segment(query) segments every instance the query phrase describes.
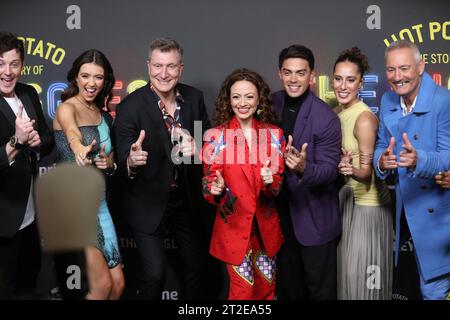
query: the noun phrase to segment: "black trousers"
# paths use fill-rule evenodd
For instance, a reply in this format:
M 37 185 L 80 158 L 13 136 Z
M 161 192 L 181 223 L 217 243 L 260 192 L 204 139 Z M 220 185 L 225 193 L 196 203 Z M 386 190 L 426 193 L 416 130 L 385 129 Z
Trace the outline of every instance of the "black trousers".
M 31 293 L 37 286 L 37 279 L 41 265 L 41 257 L 40 240 L 35 222 L 17 232 L 13 237 L 4 238 L 0 236 L 0 299 L 8 299 L 19 298 Z
M 204 235 L 204 231 L 199 220 L 191 216 L 186 207 L 184 197 L 182 190 L 172 191 L 166 211 L 160 225 L 154 234 L 147 234 L 135 231 L 134 235 L 141 264 L 142 274 L 139 284 L 139 293 L 138 297 L 141 299 L 153 299 L 160 300 L 166 277 L 166 272 L 168 263 L 168 259 L 165 244 L 167 237 L 174 237 L 177 248 L 168 250 L 174 250 L 177 254 L 178 262 L 174 267 L 177 277 L 181 284 L 180 299 L 201 299 L 205 298 L 205 282 L 203 278 L 208 252 L 208 247 L 209 243 Z
M 337 250 L 338 238 L 322 245 L 314 246 L 303 246 L 297 240 L 294 233 L 291 220 L 288 211 L 283 210 L 280 219 L 285 237 L 285 241 L 277 256 L 277 264 L 278 268 L 277 277 L 277 289 L 276 287 L 277 298 L 281 300 L 337 300 Z

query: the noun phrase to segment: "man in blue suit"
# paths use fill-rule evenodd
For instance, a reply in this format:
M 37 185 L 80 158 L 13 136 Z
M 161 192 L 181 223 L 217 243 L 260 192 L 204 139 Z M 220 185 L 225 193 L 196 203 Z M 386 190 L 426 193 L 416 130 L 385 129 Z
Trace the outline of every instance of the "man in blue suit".
M 393 90 L 384 94 L 381 102 L 380 123 L 374 159 L 374 166 L 377 176 L 384 179 L 390 175 L 396 175 L 396 251 L 397 253 L 405 234 L 400 234 L 400 219 L 404 214 L 414 243 L 416 260 L 420 276 L 421 293 L 424 299 L 444 299 L 449 295 L 450 281 L 450 193 L 435 183 L 434 178 L 438 173 L 449 169 L 450 153 L 450 92 L 444 88 L 437 86 L 428 73 L 424 72 L 424 63 L 420 58 L 420 54 L 416 45 L 407 41 L 398 41 L 390 44 L 386 51 L 385 58 L 387 79 Z
M 293 45 L 282 50 L 279 56 L 279 76 L 285 89 L 273 94 L 276 109 L 281 119 L 281 126 L 288 141 L 285 158 L 286 168 L 286 177 L 282 192 L 279 198 L 280 219 L 286 240 L 278 256 L 279 276 L 278 299 L 336 299 L 337 284 L 336 255 L 337 239 L 341 231 L 341 223 L 339 210 L 338 189 L 335 183 L 338 172 L 337 167 L 340 160 L 341 140 L 340 121 L 330 107 L 312 93 L 309 88 L 315 82 L 314 65 L 314 57 L 311 50 L 301 45 Z

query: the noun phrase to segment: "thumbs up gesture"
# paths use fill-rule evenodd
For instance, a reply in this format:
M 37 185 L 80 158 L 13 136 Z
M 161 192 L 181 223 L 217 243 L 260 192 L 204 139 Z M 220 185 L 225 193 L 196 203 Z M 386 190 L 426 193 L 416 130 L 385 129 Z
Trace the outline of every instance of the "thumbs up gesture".
M 16 118 L 15 123 L 15 135 L 18 139 L 21 144 L 29 143 L 28 142 L 30 133 L 32 133 L 34 129 L 34 120 L 31 120 L 23 115 L 24 109 L 23 105 L 20 105 L 19 108 Z
M 127 159 L 128 166 L 131 168 L 134 168 L 138 166 L 142 166 L 146 164 L 148 153 L 142 149 L 142 144 L 145 138 L 145 131 L 141 129 L 138 139 L 131 146 L 129 155 Z
M 396 155 L 394 154 L 395 142 L 395 138 L 391 136 L 390 142 L 388 147 L 383 153 L 380 158 L 379 162 L 379 166 L 382 171 L 390 170 L 392 169 L 396 169 L 397 167 Z
M 195 142 L 193 138 L 189 133 L 188 131 L 184 129 L 176 128 L 180 131 L 179 135 L 179 139 L 180 147 L 179 145 L 180 150 L 179 150 L 181 154 L 185 157 L 190 157 L 192 156 L 197 152 Z
M 225 183 L 220 171 L 216 170 L 216 176 L 211 184 L 210 191 L 211 194 L 216 196 L 221 195 L 224 189 L 225 185 Z
M 404 143 L 403 145 L 403 149 L 400 153 L 400 161 L 398 162 L 398 166 L 401 167 L 410 168 L 408 169 L 414 170 L 416 166 L 417 162 L 417 153 L 415 149 L 409 140 L 409 139 L 406 133 L 403 133 L 402 138 Z
M 288 137 L 288 142 L 286 146 L 285 161 L 286 165 L 292 170 L 298 173 L 302 173 L 306 170 L 307 156 L 307 152 L 306 154 L 308 144 L 304 143 L 302 146 L 301 151 L 299 151 L 292 145 L 293 139 L 290 134 Z
M 273 183 L 273 174 L 270 168 L 270 160 L 267 160 L 261 169 L 260 173 L 261 179 L 265 186 L 267 186 Z

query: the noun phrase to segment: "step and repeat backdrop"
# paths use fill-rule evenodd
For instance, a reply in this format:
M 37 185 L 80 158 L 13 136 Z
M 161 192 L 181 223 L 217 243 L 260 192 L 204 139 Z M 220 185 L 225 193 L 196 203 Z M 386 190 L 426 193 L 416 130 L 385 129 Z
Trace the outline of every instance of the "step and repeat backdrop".
M 182 1 L 178 0 L 100 0 L 96 1 L 84 0 L 15 0 L 3 4 L 0 22 L 0 30 L 17 33 L 25 43 L 26 57 L 21 80 L 34 86 L 39 93 L 43 108 L 50 125 L 60 101 L 60 94 L 66 87 L 66 75 L 74 59 L 84 50 L 95 48 L 105 53 L 113 66 L 116 78 L 114 97 L 110 105 L 113 116 L 116 105 L 129 93 L 146 84 L 148 78 L 146 63 L 149 43 L 156 37 L 167 36 L 174 38 L 183 46 L 185 67 L 181 81 L 199 88 L 204 92 L 209 115 L 213 114 L 213 104 L 221 82 L 234 68 L 245 67 L 256 70 L 264 77 L 273 91 L 281 88 L 277 75 L 278 54 L 281 49 L 297 42 L 311 48 L 315 55 L 317 80 L 313 88 L 320 98 L 333 105 L 335 100 L 330 84 L 333 63 L 341 50 L 357 46 L 368 56 L 372 69 L 366 76 L 361 96 L 376 114 L 383 93 L 389 89 L 384 73 L 384 50 L 389 43 L 398 39 L 407 39 L 416 43 L 421 51 L 427 70 L 439 85 L 450 89 L 449 49 L 450 37 L 450 1 L 440 0 L 354 1 L 350 0 L 330 1 L 321 0 L 313 1 L 283 0 L 272 1 L 250 0 L 241 1 L 195 0 Z M 127 279 L 126 297 L 132 298 L 137 283 L 135 258 L 136 245 L 122 217 L 125 213 L 121 208 L 121 185 L 114 186 L 114 197 L 111 210 L 116 224 L 121 250 L 127 261 L 125 270 Z M 394 272 L 394 299 L 420 299 L 412 242 L 408 241 L 401 249 L 399 266 Z M 46 256 L 39 286 L 46 291 L 53 291 L 55 284 L 51 271 L 51 257 Z M 162 299 L 177 299 L 179 286 L 171 266 Z M 165 240 L 165 246 L 170 256 L 176 256 L 177 244 L 169 235 Z M 54 166 L 54 156 L 42 159 L 40 173 L 44 174 Z

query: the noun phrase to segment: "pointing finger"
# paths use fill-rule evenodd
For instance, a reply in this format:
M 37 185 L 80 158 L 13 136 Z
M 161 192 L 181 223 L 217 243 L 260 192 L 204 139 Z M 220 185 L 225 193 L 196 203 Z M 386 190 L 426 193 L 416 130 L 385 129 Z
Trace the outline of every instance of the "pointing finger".
M 136 142 L 134 143 L 137 144 L 140 148 L 142 145 L 142 143 L 145 138 L 145 131 L 143 130 L 141 130 L 138 138 Z
M 286 146 L 286 151 L 289 151 L 292 146 L 293 140 L 293 139 L 292 135 L 289 135 L 288 138 L 288 142 Z
M 385 151 L 385 155 L 392 154 L 395 146 L 395 138 L 393 137 L 391 137 L 390 142 L 388 147 Z
M 407 135 L 407 133 L 404 133 L 403 132 L 402 137 L 404 143 L 403 148 L 408 151 L 411 152 L 412 152 L 414 148 L 411 143 Z

